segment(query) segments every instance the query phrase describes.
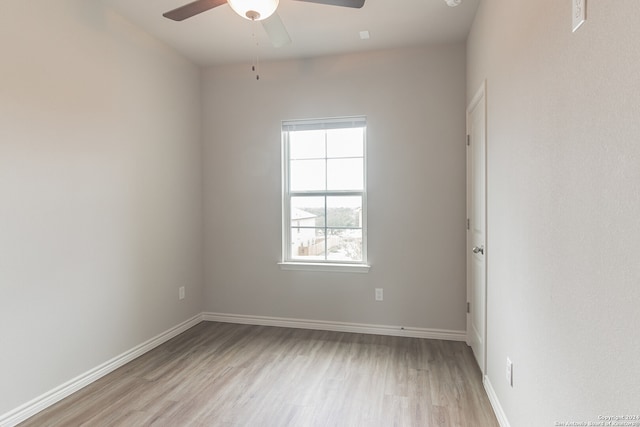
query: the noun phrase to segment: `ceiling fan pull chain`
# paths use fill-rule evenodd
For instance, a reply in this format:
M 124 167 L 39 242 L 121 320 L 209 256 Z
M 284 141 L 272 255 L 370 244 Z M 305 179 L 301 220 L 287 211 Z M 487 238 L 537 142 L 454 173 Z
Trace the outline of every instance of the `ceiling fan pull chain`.
M 258 54 L 256 54 L 253 59 L 252 71 L 255 72 L 256 76 L 256 80 L 259 80 L 259 59 Z
M 256 36 L 255 31 L 255 19 L 252 19 L 252 37 L 255 43 L 256 49 L 255 57 L 253 58 L 252 69 L 256 74 L 256 80 L 259 80 L 259 43 Z

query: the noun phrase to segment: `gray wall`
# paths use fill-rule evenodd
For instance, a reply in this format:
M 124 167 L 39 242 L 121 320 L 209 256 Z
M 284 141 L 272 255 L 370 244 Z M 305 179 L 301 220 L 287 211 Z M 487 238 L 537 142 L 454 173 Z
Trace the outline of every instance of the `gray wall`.
M 97 366 L 200 312 L 202 287 L 200 80 L 198 69 L 108 11 L 102 10 L 98 3 L 81 0 L 39 1 L 3 0 L 0 9 L 0 274 L 0 415 Z M 178 286 L 186 286 L 187 300 L 178 302 Z
M 204 74 L 206 270 L 204 310 L 212 312 L 465 331 L 465 125 L 465 45 L 450 45 L 261 64 L 261 79 L 256 82 L 248 64 L 208 68 Z M 348 115 L 368 116 L 368 159 L 369 257 L 372 268 L 368 274 L 280 271 L 278 264 L 281 248 L 280 121 L 286 119 L 334 117 Z M 381 304 L 374 301 L 374 287 L 384 287 L 385 299 Z
M 640 1 L 630 0 L 588 2 L 588 21 L 575 35 L 571 31 L 571 1 L 483 0 L 468 41 L 468 100 L 487 78 L 488 126 L 488 377 L 512 426 L 551 426 L 557 421 L 596 422 L 599 415 L 638 414 L 640 390 L 640 268 L 638 246 L 640 239 L 640 31 L 638 24 Z M 514 362 L 514 388 L 507 386 L 504 373 L 507 356 Z

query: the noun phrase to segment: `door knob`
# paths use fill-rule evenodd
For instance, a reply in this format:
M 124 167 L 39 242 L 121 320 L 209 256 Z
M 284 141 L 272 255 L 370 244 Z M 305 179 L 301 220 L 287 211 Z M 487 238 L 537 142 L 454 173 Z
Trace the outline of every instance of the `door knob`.
M 477 253 L 484 254 L 484 246 L 476 247 L 478 246 L 474 247 L 473 248 L 472 250 L 474 254 L 479 254 Z

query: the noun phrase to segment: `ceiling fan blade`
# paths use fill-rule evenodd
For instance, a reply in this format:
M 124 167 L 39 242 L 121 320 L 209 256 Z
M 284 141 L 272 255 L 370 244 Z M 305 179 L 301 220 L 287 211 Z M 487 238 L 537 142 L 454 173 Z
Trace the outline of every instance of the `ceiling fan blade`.
M 278 48 L 290 44 L 292 40 L 289 35 L 286 28 L 277 12 L 276 12 L 268 18 L 261 21 L 264 29 L 268 36 L 273 46 Z
M 163 14 L 164 17 L 177 21 L 181 21 L 216 7 L 227 3 L 227 0 L 197 0 L 177 8 Z
M 362 8 L 366 0 L 296 0 L 301 1 L 320 4 L 339 6 L 343 7 L 356 8 Z

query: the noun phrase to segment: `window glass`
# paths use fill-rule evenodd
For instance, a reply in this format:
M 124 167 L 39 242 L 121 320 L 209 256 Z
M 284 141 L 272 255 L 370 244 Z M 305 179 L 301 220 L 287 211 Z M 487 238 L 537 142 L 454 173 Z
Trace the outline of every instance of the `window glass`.
M 346 264 L 366 264 L 366 160 L 366 125 L 364 117 L 338 119 L 294 121 L 283 122 L 283 229 L 283 262 L 291 262 Z

